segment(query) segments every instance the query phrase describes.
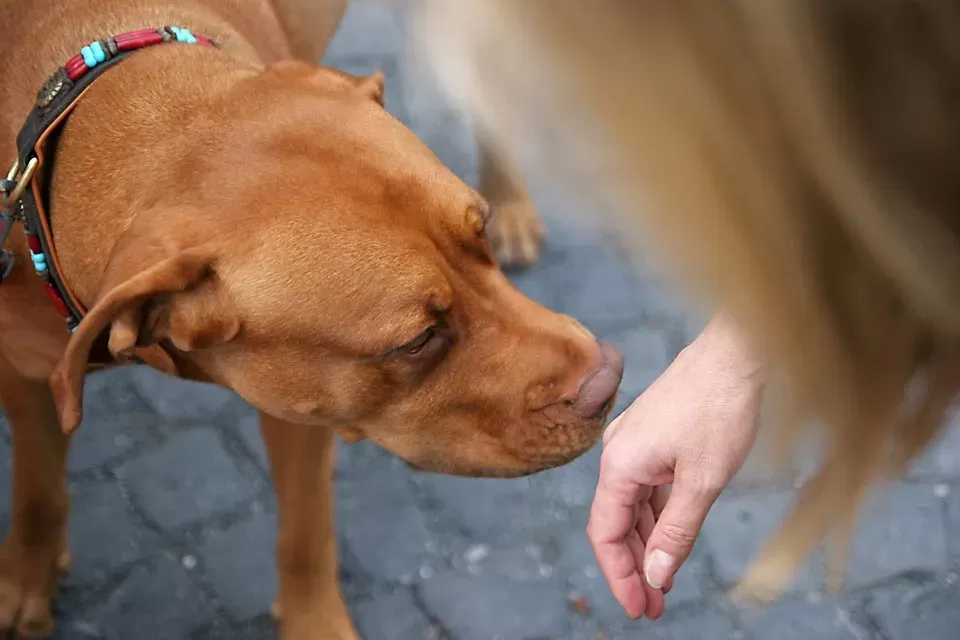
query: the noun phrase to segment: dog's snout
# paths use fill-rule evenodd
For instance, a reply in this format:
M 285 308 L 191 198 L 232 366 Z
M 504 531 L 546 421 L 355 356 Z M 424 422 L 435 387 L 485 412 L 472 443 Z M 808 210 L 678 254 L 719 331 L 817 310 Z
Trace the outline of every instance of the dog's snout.
M 600 343 L 600 361 L 597 369 L 589 374 L 583 381 L 573 402 L 573 407 L 578 414 L 585 418 L 593 418 L 605 411 L 616 396 L 623 376 L 624 362 L 621 353 L 614 347 L 604 343 Z

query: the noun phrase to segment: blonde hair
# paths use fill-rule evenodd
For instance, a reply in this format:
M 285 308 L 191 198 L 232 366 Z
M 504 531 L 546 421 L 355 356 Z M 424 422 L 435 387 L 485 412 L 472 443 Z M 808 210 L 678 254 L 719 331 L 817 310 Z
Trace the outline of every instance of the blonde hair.
M 935 436 L 960 384 L 960 48 L 960 5 L 948 0 L 776 0 L 485 0 L 481 1 L 421 0 L 419 40 L 427 45 L 442 84 L 507 145 L 518 105 L 536 105 L 564 126 L 577 127 L 586 113 L 601 128 L 622 172 L 605 176 L 629 206 L 624 211 L 654 227 L 684 274 L 747 327 L 764 353 L 784 372 L 793 411 L 781 424 L 788 439 L 815 421 L 824 426 L 825 452 L 818 473 L 802 492 L 797 507 L 745 577 L 743 587 L 757 595 L 775 593 L 823 538 L 836 534 L 835 560 L 845 554 L 856 510 L 872 482 L 899 470 Z

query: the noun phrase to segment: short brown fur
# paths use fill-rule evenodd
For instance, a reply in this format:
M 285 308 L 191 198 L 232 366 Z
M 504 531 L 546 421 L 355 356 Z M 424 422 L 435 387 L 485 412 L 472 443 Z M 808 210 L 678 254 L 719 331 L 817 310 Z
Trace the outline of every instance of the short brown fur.
M 72 339 L 33 272 L 19 228 L 8 243 L 20 256 L 18 266 L 0 289 L 0 400 L 12 426 L 14 446 L 13 523 L 0 552 L 0 628 L 39 638 L 51 632 L 50 599 L 68 555 L 64 538 L 68 499 L 64 478 L 68 435 L 82 420 L 82 384 L 91 351 L 106 334 L 111 354 L 122 362 L 152 349 L 151 363 L 167 372 L 229 386 L 259 409 L 278 495 L 280 532 L 277 551 L 283 640 L 357 637 L 339 593 L 330 490 L 333 431 L 353 441 L 368 437 L 419 468 L 468 475 L 516 476 L 570 461 L 595 443 L 610 406 L 586 397 L 612 398 L 620 372 L 588 332 L 571 319 L 548 311 L 517 292 L 498 269 L 484 232 L 489 204 L 438 162 L 423 143 L 383 109 L 383 76 L 355 77 L 309 63 L 321 57 L 347 3 L 288 0 L 129 0 L 2 0 L 0 30 L 6 69 L 0 89 L 0 158 L 14 159 L 14 139 L 44 79 L 92 39 L 172 23 L 216 39 L 223 49 L 171 44 L 141 50 L 95 81 L 63 128 L 52 175 L 50 209 L 63 276 L 89 312 Z M 533 208 L 511 169 L 487 160 L 486 188 L 495 213 L 532 220 Z M 516 224 L 502 238 L 530 243 Z

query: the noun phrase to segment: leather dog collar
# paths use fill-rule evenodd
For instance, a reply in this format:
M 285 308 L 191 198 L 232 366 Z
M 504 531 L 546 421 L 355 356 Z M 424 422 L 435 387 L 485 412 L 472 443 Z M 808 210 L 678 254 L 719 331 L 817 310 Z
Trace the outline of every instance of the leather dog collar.
M 3 247 L 15 222 L 22 221 L 35 271 L 42 279 L 51 299 L 72 332 L 87 312 L 63 278 L 56 252 L 46 200 L 49 193 L 47 177 L 52 162 L 53 148 L 48 148 L 69 115 L 90 86 L 103 72 L 138 50 L 155 45 L 171 42 L 219 46 L 211 40 L 175 26 L 156 29 L 144 29 L 96 41 L 86 46 L 48 79 L 39 91 L 35 104 L 17 138 L 17 158 L 5 179 L 0 181 L 0 284 L 12 270 L 15 256 L 13 252 Z

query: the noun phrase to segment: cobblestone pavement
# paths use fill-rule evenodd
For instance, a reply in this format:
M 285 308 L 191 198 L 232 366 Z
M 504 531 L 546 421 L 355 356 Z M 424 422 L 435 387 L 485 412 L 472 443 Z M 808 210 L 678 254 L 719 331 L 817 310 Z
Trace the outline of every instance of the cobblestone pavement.
M 661 623 L 629 623 L 615 603 L 597 569 L 584 530 L 598 469 L 598 450 L 564 468 L 522 480 L 470 480 L 415 473 L 373 446 L 341 447 L 337 470 L 337 497 L 344 590 L 358 625 L 367 640 L 396 639 L 518 640 L 587 638 L 806 640 L 810 639 L 941 640 L 960 637 L 960 430 L 954 429 L 901 482 L 879 495 L 860 531 L 843 595 L 837 599 L 819 591 L 821 572 L 812 564 L 782 603 L 755 613 L 731 607 L 723 596 L 790 501 L 793 488 L 741 480 L 719 501 L 668 602 L 668 613 Z M 275 509 L 254 413 L 227 391 L 175 381 L 136 367 L 93 376 L 88 386 L 88 418 L 76 437 L 68 468 L 74 497 L 69 532 L 76 560 L 58 599 L 59 639 L 194 640 L 271 638 L 274 634 L 266 612 L 276 584 L 273 559 Z M 572 224 L 576 217 L 592 220 L 597 207 L 565 181 L 531 172 L 534 194 L 549 224 L 549 245 L 543 262 L 515 280 L 533 298 L 577 317 L 624 350 L 628 362 L 621 407 L 653 381 L 698 327 L 666 280 L 651 269 L 629 266 L 616 239 L 597 224 Z M 382 68 L 388 73 L 388 107 L 417 131 L 449 165 L 469 179 L 476 177 L 473 143 L 462 120 L 440 100 L 403 54 L 403 16 L 362 1 L 353 7 L 327 61 L 357 73 Z M 9 484 L 9 436 L 0 439 L 0 483 Z M 10 518 L 7 491 L 0 493 L 0 527 Z

